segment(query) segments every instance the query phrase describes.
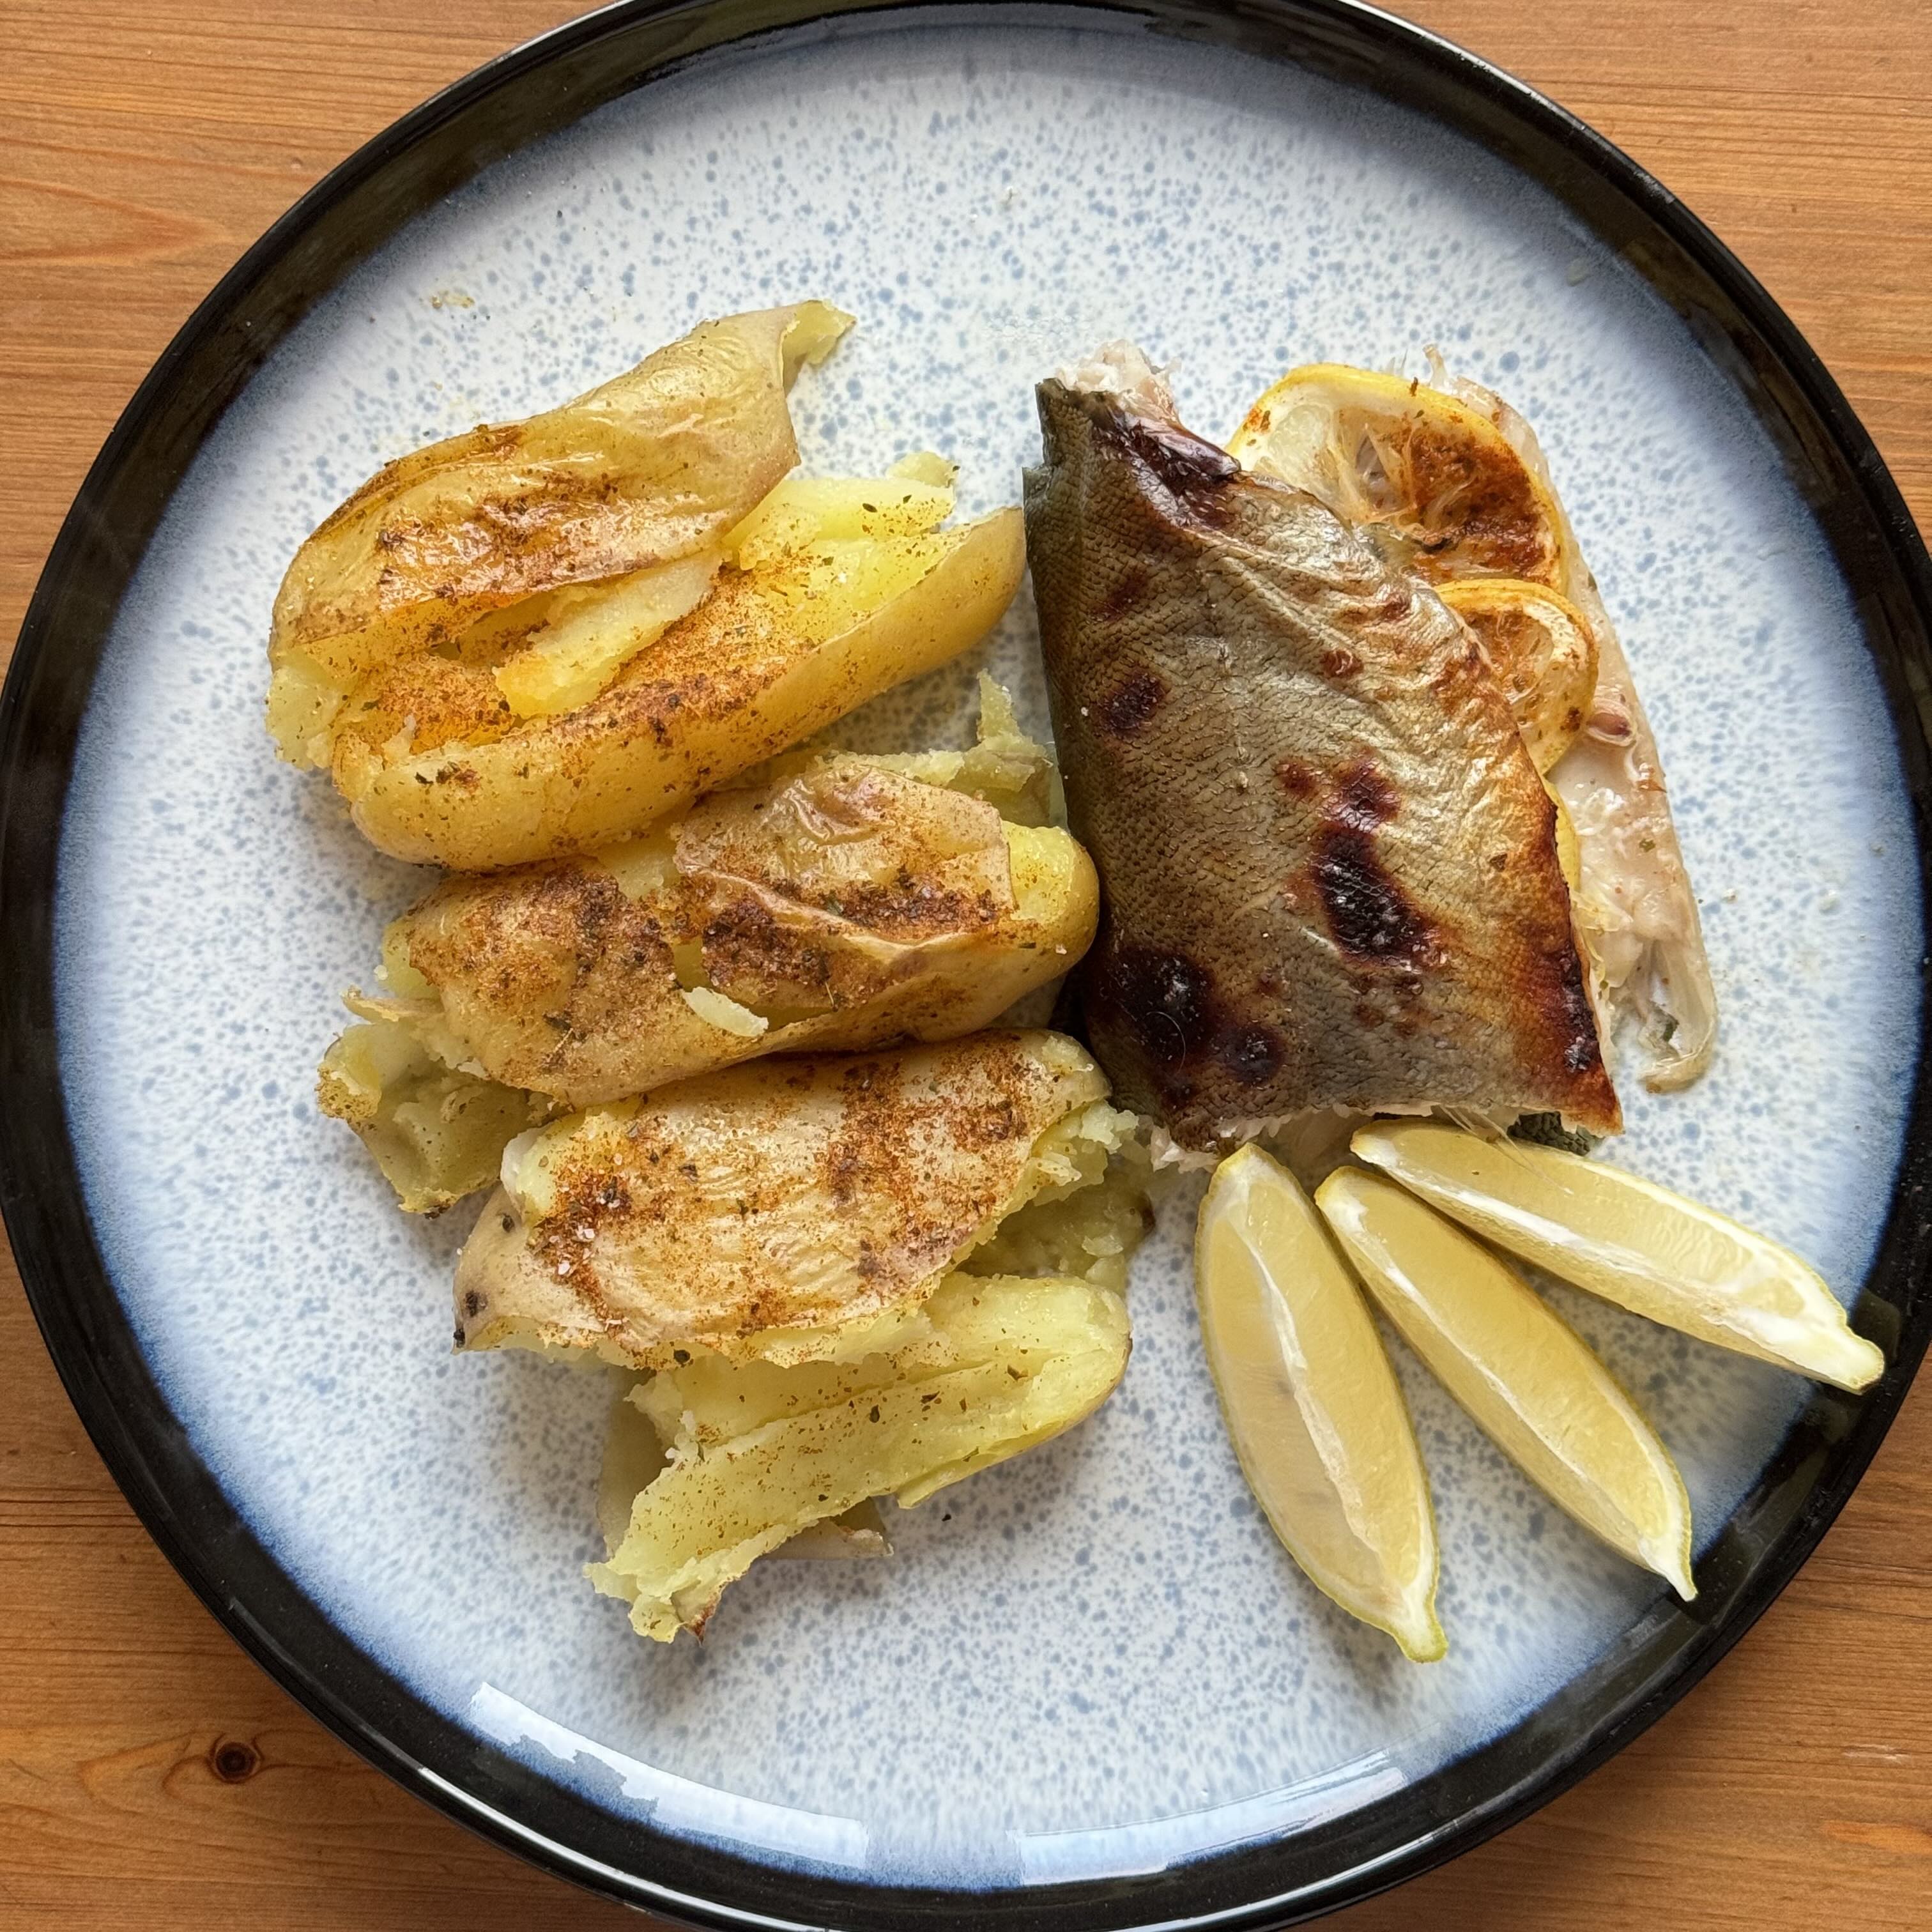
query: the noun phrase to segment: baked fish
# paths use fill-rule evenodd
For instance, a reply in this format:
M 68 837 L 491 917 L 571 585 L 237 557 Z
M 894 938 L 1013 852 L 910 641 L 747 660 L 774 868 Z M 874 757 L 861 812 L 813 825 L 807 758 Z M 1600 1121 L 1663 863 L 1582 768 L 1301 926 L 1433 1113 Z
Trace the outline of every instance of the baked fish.
M 1167 389 L 1137 352 L 1121 346 L 1038 390 L 1045 460 L 1025 475 L 1026 532 L 1071 828 L 1096 862 L 1105 902 L 1101 934 L 1080 980 L 1088 1036 L 1122 1104 L 1156 1116 L 1180 1148 L 1209 1152 L 1324 1108 L 1361 1112 L 1460 1109 L 1500 1121 L 1541 1112 L 1601 1134 L 1621 1127 L 1557 845 L 1558 814 L 1474 637 L 1420 577 L 1398 568 L 1311 495 L 1257 474 L 1179 423 Z
M 1292 369 L 1251 406 L 1227 447 L 1245 467 L 1310 492 L 1357 529 L 1396 566 L 1423 577 L 1472 629 L 1509 696 L 1534 761 L 1565 808 L 1575 839 L 1572 910 L 1605 1035 L 1629 1039 L 1645 1084 L 1658 1091 L 1688 1086 L 1709 1066 L 1718 1028 L 1716 999 L 1696 904 L 1674 826 L 1658 749 L 1612 623 L 1553 485 L 1547 462 L 1527 421 L 1491 391 L 1448 373 L 1432 352 L 1430 382 L 1333 364 Z

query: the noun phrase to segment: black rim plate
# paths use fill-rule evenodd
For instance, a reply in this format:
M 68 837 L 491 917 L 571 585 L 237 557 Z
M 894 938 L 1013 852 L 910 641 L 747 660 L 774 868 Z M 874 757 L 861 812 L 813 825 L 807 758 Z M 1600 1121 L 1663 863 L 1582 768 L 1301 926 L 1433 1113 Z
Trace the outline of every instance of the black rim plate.
M 346 273 L 406 221 L 490 163 L 725 43 L 867 9 L 869 0 L 631 0 L 508 53 L 408 115 L 340 166 L 266 234 L 198 308 L 130 402 L 84 483 L 43 572 L 0 703 L 0 1202 L 32 1304 L 69 1394 L 110 1470 L 164 1553 L 211 1610 L 280 1683 L 364 1756 L 453 1817 L 566 1877 L 699 1925 L 1029 1928 L 1282 1925 L 1320 1914 L 1412 1876 L 1519 1820 L 1619 1749 L 1684 1694 L 1772 1601 L 1844 1504 L 1896 1412 L 1932 1331 L 1927 1280 L 1932 1096 L 1922 1055 L 1894 1198 L 1856 1320 L 1888 1354 L 1886 1376 L 1862 1397 L 1820 1388 L 1700 1567 L 1702 1593 L 1690 1606 L 1663 1599 L 1613 1647 L 1518 1726 L 1419 1783 L 1310 1833 L 1146 1876 L 982 1894 L 884 1888 L 774 1870 L 614 1816 L 480 1742 L 390 1677 L 304 1597 L 237 1516 L 155 1386 L 96 1249 L 62 1111 L 53 1010 L 53 912 L 59 830 L 80 724 L 114 615 L 164 509 L 213 425 L 284 336 Z M 1655 181 L 1574 118 L 1480 59 L 1350 0 L 1246 0 L 1226 7 L 1142 0 L 1105 10 L 1119 22 L 1312 69 L 1420 110 L 1498 153 L 1552 191 L 1660 292 L 1766 426 L 1849 584 L 1892 711 L 1913 814 L 1927 905 L 1928 721 L 1932 712 L 1932 568 L 1911 518 L 1865 432 L 1792 324 L 1722 244 Z

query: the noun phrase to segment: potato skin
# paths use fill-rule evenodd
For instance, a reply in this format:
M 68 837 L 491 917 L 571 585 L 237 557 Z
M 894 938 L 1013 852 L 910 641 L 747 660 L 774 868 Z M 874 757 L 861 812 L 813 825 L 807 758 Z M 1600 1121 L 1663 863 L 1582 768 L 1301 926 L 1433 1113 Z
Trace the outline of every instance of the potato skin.
M 504 1160 L 506 1189 L 491 1196 L 458 1262 L 455 1286 L 457 1327 L 466 1348 L 520 1342 L 591 1350 L 643 1368 L 660 1366 L 676 1347 L 732 1352 L 773 1330 L 799 1331 L 802 1354 L 812 1353 L 811 1335 L 910 1306 L 1015 1203 L 1042 1135 L 1106 1094 L 1106 1078 L 1078 1043 L 1053 1033 L 995 1033 L 878 1055 L 757 1061 L 664 1089 L 645 1100 L 570 1117 L 511 1147 Z
M 852 319 L 815 302 L 707 322 L 622 376 L 554 410 L 516 422 L 484 426 L 415 452 L 385 466 L 326 519 L 297 552 L 275 598 L 269 655 L 278 668 L 298 658 L 347 682 L 383 664 L 431 649 L 488 613 L 558 586 L 614 577 L 697 552 L 741 519 L 799 460 L 786 395 L 798 364 L 827 354 Z
M 406 1213 L 434 1215 L 497 1178 L 502 1149 L 515 1136 L 545 1121 L 557 1110 L 542 1096 L 491 1082 L 451 1066 L 411 1030 L 380 1024 L 351 1026 L 330 1046 L 319 1067 L 316 1099 L 322 1112 L 344 1120 L 360 1137 Z
M 345 729 L 334 742 L 332 772 L 359 828 L 379 848 L 398 858 L 464 871 L 490 871 L 583 850 L 634 835 L 901 682 L 937 667 L 977 640 L 1005 612 L 1024 570 L 1024 538 L 1018 512 L 1011 508 L 920 542 L 934 547 L 937 561 L 911 586 L 829 634 L 818 635 L 797 563 L 723 572 L 710 598 L 627 664 L 596 698 L 572 712 L 503 724 L 488 674 L 436 659 L 434 693 L 410 696 L 406 714 L 389 699 L 381 728 Z M 422 720 L 434 706 L 458 718 L 454 735 L 419 748 L 378 735 L 394 715 Z
M 1090 943 L 1098 916 L 1098 884 L 1087 856 L 1064 830 L 1007 826 L 993 805 L 851 756 L 832 754 L 758 787 L 714 795 L 648 840 L 596 855 L 482 877 L 451 878 L 392 928 L 392 940 L 440 1000 L 442 1019 L 471 1061 L 494 1079 L 583 1108 L 770 1053 L 865 1050 L 898 1039 L 950 1039 L 988 1025 L 1024 993 L 1070 969 Z M 761 1031 L 733 1031 L 704 1016 L 684 992 L 700 983 L 769 1022 Z

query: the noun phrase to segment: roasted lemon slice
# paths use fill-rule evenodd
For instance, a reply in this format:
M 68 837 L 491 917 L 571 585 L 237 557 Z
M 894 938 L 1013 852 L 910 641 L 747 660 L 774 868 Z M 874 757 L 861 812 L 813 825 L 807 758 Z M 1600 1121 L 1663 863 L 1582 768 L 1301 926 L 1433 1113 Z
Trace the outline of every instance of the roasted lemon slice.
M 1353 1136 L 1353 1151 L 1479 1234 L 1581 1288 L 1685 1334 L 1856 1392 L 1882 1372 L 1882 1352 L 1850 1328 L 1844 1311 L 1823 1280 L 1795 1253 L 1717 1213 L 1614 1167 L 1549 1148 L 1421 1122 L 1368 1126 Z
M 1406 1340 L 1486 1434 L 1560 1507 L 1620 1553 L 1664 1576 L 1685 1600 L 1696 1594 L 1690 1575 L 1690 1508 L 1680 1474 L 1667 1451 L 1622 1388 L 1582 1340 L 1505 1265 L 1417 1198 L 1382 1177 L 1346 1168 L 1331 1174 L 1316 1196 L 1320 1210 L 1373 1297 Z
M 1448 1646 L 1433 1607 L 1438 1562 L 1432 1504 L 1405 1402 L 1369 1310 L 1298 1183 L 1268 1155 L 1249 1145 L 1218 1168 L 1200 1210 L 1196 1249 L 1196 1288 L 1206 1350 L 1235 1451 L 1250 1487 L 1282 1542 L 1317 1586 L 1353 1616 L 1388 1633 L 1414 1661 L 1440 1659 Z
M 1582 877 L 1580 845 L 1576 828 L 1562 797 L 1546 776 L 1544 782 L 1552 802 L 1555 816 L 1554 840 L 1560 869 L 1573 900 L 1581 888 Z
M 1306 490 L 1352 524 L 1378 529 L 1400 550 L 1402 560 L 1431 580 L 1490 574 L 1553 585 L 1562 581 L 1562 516 L 1548 489 L 1487 416 L 1448 393 L 1406 378 L 1336 364 L 1318 364 L 1292 370 L 1253 404 L 1227 447 L 1244 466 Z
M 1437 587 L 1442 598 L 1474 632 L 1507 697 L 1539 772 L 1547 774 L 1575 740 L 1590 716 L 1597 687 L 1598 646 L 1583 614 L 1561 595 L 1544 586 L 1519 579 L 1479 578 L 1442 583 Z

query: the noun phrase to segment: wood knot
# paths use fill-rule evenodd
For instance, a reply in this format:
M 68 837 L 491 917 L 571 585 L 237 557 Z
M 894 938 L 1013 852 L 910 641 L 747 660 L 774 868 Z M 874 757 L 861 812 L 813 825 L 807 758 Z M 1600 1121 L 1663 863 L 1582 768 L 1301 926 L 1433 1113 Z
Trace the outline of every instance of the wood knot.
M 214 1775 L 223 1783 L 237 1785 L 252 1777 L 261 1768 L 260 1754 L 254 1745 L 244 1741 L 231 1739 L 218 1742 L 209 1751 L 208 1762 Z

